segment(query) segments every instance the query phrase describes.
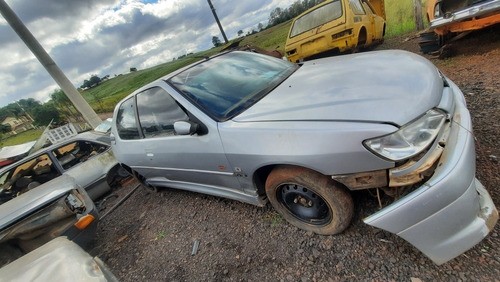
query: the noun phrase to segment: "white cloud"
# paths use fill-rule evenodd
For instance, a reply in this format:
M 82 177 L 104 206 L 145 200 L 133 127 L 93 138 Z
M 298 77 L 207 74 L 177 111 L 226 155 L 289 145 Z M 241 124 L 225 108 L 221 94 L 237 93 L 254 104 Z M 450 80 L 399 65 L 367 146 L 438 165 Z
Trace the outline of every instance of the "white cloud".
M 46 50 L 75 85 L 80 85 L 85 78 L 94 73 L 99 75 L 124 73 L 132 66 L 142 69 L 166 62 L 186 53 L 199 51 L 212 46 L 211 39 L 213 35 L 221 36 L 206 0 L 161 0 L 157 1 L 121 0 L 96 0 L 74 1 L 46 0 L 7 0 L 8 5 L 15 11 Z M 44 101 L 57 86 L 24 44 L 0 16 L 0 61 L 3 65 L 0 69 L 0 107 L 20 98 L 32 97 Z M 238 30 L 249 30 L 260 22 L 267 22 L 270 11 L 276 7 L 288 7 L 294 0 L 248 0 L 242 1 L 212 0 L 221 21 L 229 38 L 235 38 Z

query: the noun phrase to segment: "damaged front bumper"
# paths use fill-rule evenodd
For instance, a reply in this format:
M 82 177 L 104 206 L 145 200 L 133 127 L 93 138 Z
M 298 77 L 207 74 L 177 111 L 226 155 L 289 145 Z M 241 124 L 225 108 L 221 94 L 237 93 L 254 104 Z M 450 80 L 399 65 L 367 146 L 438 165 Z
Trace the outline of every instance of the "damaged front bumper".
M 401 237 L 413 245 L 437 264 L 445 263 L 466 251 L 478 243 L 491 231 L 498 220 L 498 213 L 489 194 L 475 177 L 475 159 L 474 140 L 470 116 L 468 111 L 463 103 L 457 103 L 454 114 L 448 140 L 433 176 L 414 191 L 378 212 L 364 219 L 365 223 L 388 231 Z M 457 100 L 462 94 L 456 85 L 450 84 Z

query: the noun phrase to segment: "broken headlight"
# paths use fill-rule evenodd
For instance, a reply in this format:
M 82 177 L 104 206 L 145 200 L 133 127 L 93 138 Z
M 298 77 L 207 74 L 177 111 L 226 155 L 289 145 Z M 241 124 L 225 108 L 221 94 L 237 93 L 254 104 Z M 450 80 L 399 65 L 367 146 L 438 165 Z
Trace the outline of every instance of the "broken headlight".
M 435 139 L 444 123 L 446 118 L 445 114 L 437 110 L 433 109 L 428 111 L 421 117 L 405 125 L 395 132 L 384 136 L 366 140 L 363 143 L 368 149 L 377 155 L 393 161 L 401 161 L 412 157 L 418 154 L 428 147 Z

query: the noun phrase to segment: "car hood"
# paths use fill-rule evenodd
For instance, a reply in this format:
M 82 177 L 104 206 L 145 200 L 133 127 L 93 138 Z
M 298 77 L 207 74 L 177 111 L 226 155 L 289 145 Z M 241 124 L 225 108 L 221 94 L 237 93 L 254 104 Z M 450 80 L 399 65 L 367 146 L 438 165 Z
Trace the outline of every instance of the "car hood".
M 66 175 L 62 175 L 31 190 L 1 205 L 0 206 L 0 231 L 21 219 L 35 212 L 42 207 L 58 199 L 70 191 L 79 188 L 72 178 Z
M 293 74 L 261 100 L 232 120 L 238 122 L 269 121 L 288 121 L 321 120 L 374 122 L 395 124 L 401 126 L 421 115 L 426 111 L 438 105 L 441 99 L 443 88 L 443 81 L 436 67 L 426 59 L 410 52 L 393 50 L 380 51 L 355 54 L 322 59 L 306 62 Z

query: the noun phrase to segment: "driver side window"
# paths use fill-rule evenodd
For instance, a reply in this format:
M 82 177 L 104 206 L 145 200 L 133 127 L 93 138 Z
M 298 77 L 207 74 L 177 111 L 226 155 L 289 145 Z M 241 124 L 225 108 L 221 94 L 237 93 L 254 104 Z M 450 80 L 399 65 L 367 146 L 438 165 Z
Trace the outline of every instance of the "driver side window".
M 164 90 L 158 87 L 154 87 L 139 93 L 136 98 L 140 127 L 143 133 L 145 138 L 162 137 L 175 135 L 173 124 L 177 121 L 188 121 L 189 119 L 187 115 L 172 97 Z

